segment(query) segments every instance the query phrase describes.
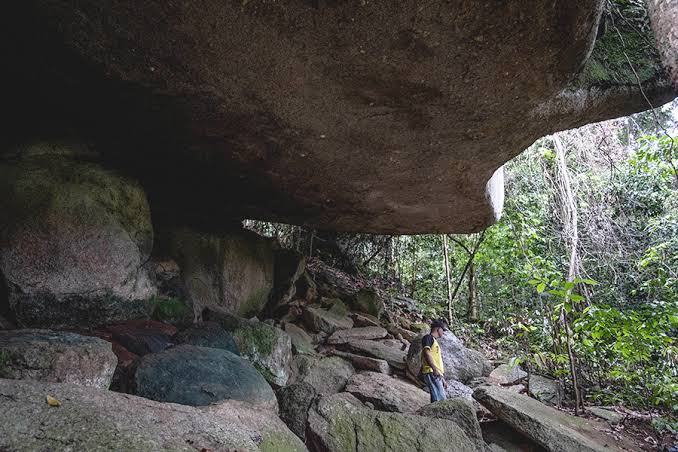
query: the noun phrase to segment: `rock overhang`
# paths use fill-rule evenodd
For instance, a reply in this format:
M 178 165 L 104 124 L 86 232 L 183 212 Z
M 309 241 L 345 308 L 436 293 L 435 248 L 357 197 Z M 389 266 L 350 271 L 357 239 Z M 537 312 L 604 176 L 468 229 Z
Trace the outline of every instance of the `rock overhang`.
M 15 112 L 11 125 L 12 139 L 21 140 L 34 134 L 74 134 L 91 143 L 104 157 L 105 163 L 135 175 L 147 190 L 155 220 L 217 229 L 237 218 L 253 218 L 293 223 L 325 230 L 384 233 L 475 232 L 497 221 L 504 200 L 500 167 L 542 135 L 648 108 L 637 84 L 602 72 L 594 46 L 604 3 L 599 0 L 485 4 L 469 0 L 420 2 L 406 1 L 395 5 L 372 1 L 227 2 L 210 0 L 187 4 L 156 2 L 73 2 L 33 0 L 20 5 L 4 28 L 6 49 L 13 62 L 8 72 L 9 104 Z M 655 103 L 669 101 L 676 94 L 658 71 L 640 81 L 645 93 Z

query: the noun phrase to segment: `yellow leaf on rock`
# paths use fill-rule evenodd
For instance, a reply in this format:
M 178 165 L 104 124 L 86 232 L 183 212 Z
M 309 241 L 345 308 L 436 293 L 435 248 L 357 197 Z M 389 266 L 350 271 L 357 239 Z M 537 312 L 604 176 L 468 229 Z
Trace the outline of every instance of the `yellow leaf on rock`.
M 61 402 L 57 399 L 49 395 L 47 395 L 46 398 L 46 400 L 49 406 L 54 407 L 59 407 L 61 404 Z

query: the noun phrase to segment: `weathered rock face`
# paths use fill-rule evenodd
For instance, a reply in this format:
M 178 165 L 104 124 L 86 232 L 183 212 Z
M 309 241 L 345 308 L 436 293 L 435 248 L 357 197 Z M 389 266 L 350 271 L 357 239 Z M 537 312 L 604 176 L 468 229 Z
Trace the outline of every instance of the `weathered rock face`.
M 107 158 L 142 175 L 160 219 L 183 219 L 216 227 L 238 216 L 317 226 L 321 229 L 391 233 L 474 232 L 493 222 L 501 208 L 499 167 L 539 137 L 556 130 L 648 108 L 637 85 L 575 81 L 593 47 L 603 3 L 599 0 L 506 3 L 448 2 L 437 0 L 423 9 L 412 0 L 395 4 L 380 2 L 229 2 L 206 0 L 197 9 L 186 3 L 133 5 L 117 0 L 106 4 L 35 0 L 18 4 L 2 24 L 2 45 L 10 64 L 3 73 L 3 85 L 15 87 L 5 100 L 7 110 L 14 112 L 6 129 L 19 136 L 60 124 L 102 142 Z M 675 96 L 660 78 L 643 80 L 644 90 L 656 105 Z M 515 117 L 527 119 L 516 128 Z
M 355 371 L 351 363 L 338 357 L 333 357 L 317 358 L 305 356 L 297 356 L 294 363 L 296 368 L 294 381 L 299 382 L 304 382 L 311 385 L 318 394 L 329 395 L 343 391 L 348 381 Z
M 678 89 L 678 4 L 673 0 L 648 0 L 649 13 L 660 53 L 664 64 L 670 72 L 675 87 Z
M 412 414 L 430 402 L 430 396 L 418 387 L 406 382 L 381 373 L 369 372 L 362 372 L 352 376 L 349 380 L 345 390 L 363 402 L 369 402 L 377 410 Z
M 429 404 L 417 410 L 416 414 L 423 416 L 451 420 L 464 430 L 467 436 L 476 442 L 477 446 L 481 451 L 485 444 L 475 410 L 472 403 L 468 399 L 462 398 L 454 398 Z
M 291 340 L 293 351 L 296 354 L 308 354 L 312 355 L 315 354 L 315 350 L 312 344 L 312 339 L 308 333 L 303 329 L 296 325 L 291 323 L 285 323 L 284 328 L 285 332 L 289 335 Z
M 287 382 L 290 373 L 289 366 L 292 356 L 292 344 L 290 336 L 280 329 L 257 320 L 247 320 L 228 316 L 224 316 L 221 323 L 224 328 L 231 333 L 241 355 L 252 363 L 266 379 L 270 383 L 277 386 L 284 386 Z
M 111 344 L 99 338 L 83 336 L 68 332 L 30 329 L 24 330 L 0 331 L 0 378 L 60 382 L 105 389 L 109 388 L 118 359 L 111 349 Z
M 352 363 L 352 364 L 356 369 L 382 373 L 386 374 L 390 374 L 390 367 L 387 361 L 380 359 L 344 352 L 334 350 L 333 354 L 346 360 Z
M 199 450 L 226 452 L 235 450 L 273 452 L 302 452 L 307 450 L 297 437 L 293 435 L 273 412 L 254 408 L 250 405 L 236 401 L 226 401 L 214 406 L 197 408 L 181 405 L 157 402 L 129 395 L 70 385 L 0 379 L 0 449 L 16 451 L 47 450 L 63 450 L 66 446 L 76 450 L 120 450 L 151 451 L 166 450 L 192 452 Z M 45 400 L 47 394 L 62 402 L 58 408 L 50 407 Z M 36 427 L 36 419 L 40 419 L 40 425 Z
M 378 319 L 385 310 L 384 302 L 376 292 L 376 291 L 369 289 L 362 289 L 357 292 L 351 300 L 351 304 L 354 310 L 372 315 Z
M 303 255 L 293 250 L 285 249 L 275 251 L 274 270 L 274 279 L 273 290 L 266 311 L 270 314 L 275 314 L 279 307 L 289 302 L 296 295 L 297 291 L 296 283 L 305 271 L 306 260 Z
M 445 391 L 448 398 L 464 398 L 468 400 L 472 400 L 473 389 L 456 380 L 448 379 L 446 380 L 448 385 Z
M 501 364 L 491 372 L 488 378 L 489 382 L 502 385 L 512 385 L 527 377 L 529 375 L 517 365 Z
M 407 353 L 402 347 L 376 341 L 368 340 L 352 340 L 347 343 L 349 349 L 358 353 L 366 354 L 375 358 L 387 361 L 390 366 L 399 369 L 405 369 Z
M 528 386 L 530 395 L 545 403 L 553 405 L 560 405 L 563 398 L 563 391 L 560 384 L 557 380 L 550 378 L 541 376 L 536 374 L 532 374 L 529 379 Z
M 320 400 L 317 407 L 309 413 L 307 435 L 307 444 L 312 451 L 342 452 L 346 451 L 371 452 L 375 451 L 394 452 L 424 452 L 435 450 L 450 452 L 466 452 L 479 451 L 474 443 L 455 422 L 444 419 L 440 419 L 397 413 L 381 412 L 364 408 L 356 398 L 346 393 L 340 393 Z
M 219 234 L 201 233 L 184 229 L 172 233 L 171 242 L 172 253 L 180 266 L 183 284 L 194 309 L 195 314 L 198 319 L 205 308 L 216 308 L 241 317 L 249 317 L 257 315 L 266 304 L 273 285 L 273 273 L 274 261 L 272 244 L 269 240 L 251 231 L 235 229 Z
M 315 388 L 309 383 L 302 382 L 281 388 L 275 392 L 278 401 L 280 418 L 283 420 L 293 433 L 303 440 L 305 439 L 305 433 L 308 416 L 308 412 L 317 394 Z
M 438 341 L 441 348 L 445 370 L 445 378 L 448 380 L 456 380 L 464 383 L 468 383 L 474 378 L 488 376 L 492 370 L 492 366 L 482 353 L 465 347 L 463 343 L 450 331 L 446 331 Z M 407 357 L 407 369 L 414 375 L 418 375 L 421 368 L 421 340 L 424 335 L 418 335 L 410 346 Z
M 145 304 L 140 301 L 153 295 L 155 290 L 145 265 L 152 247 L 153 237 L 149 207 L 144 193 L 138 183 L 85 160 L 87 149 L 77 145 L 64 145 L 54 142 L 42 142 L 13 148 L 13 154 L 0 160 L 0 253 L 0 277 L 4 278 L 8 293 L 9 304 L 20 326 L 70 327 L 87 325 L 94 326 L 134 318 L 148 316 Z
M 274 393 L 266 381 L 249 362 L 240 357 L 225 350 L 187 345 L 181 345 L 162 352 L 147 355 L 142 358 L 137 368 L 135 377 L 136 393 L 143 397 L 157 401 L 177 403 L 194 406 L 203 406 L 227 400 L 239 400 L 264 407 L 277 407 Z
M 595 430 L 592 424 L 585 419 L 572 416 L 545 405 L 527 396 L 497 386 L 485 386 L 477 388 L 474 392 L 474 398 L 500 419 L 524 435 L 550 451 L 559 452 L 579 451 L 586 452 L 613 450 L 622 450 L 612 447 L 608 444 L 600 444 L 594 438 Z
M 316 332 L 322 332 L 330 334 L 338 330 L 347 330 L 353 327 L 353 321 L 345 315 L 345 314 L 332 309 L 323 309 L 322 307 L 315 305 L 309 305 L 304 307 L 303 314 L 304 321 L 308 328 Z

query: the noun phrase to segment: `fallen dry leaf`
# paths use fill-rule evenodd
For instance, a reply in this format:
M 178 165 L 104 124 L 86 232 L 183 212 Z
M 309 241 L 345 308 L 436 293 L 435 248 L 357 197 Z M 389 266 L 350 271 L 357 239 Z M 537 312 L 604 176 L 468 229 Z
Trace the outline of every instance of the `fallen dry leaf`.
M 46 398 L 46 400 L 49 406 L 54 407 L 59 407 L 61 404 L 61 402 L 57 399 L 49 395 L 47 395 Z

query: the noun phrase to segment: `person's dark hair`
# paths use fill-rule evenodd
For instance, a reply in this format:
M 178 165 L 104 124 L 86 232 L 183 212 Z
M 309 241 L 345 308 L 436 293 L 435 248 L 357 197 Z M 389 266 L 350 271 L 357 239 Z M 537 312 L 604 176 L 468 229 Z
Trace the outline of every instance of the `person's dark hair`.
M 446 326 L 444 322 L 440 320 L 435 320 L 431 322 L 431 331 L 435 330 L 437 328 L 442 328 L 444 331 L 446 328 Z

